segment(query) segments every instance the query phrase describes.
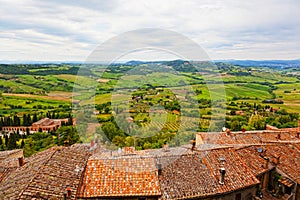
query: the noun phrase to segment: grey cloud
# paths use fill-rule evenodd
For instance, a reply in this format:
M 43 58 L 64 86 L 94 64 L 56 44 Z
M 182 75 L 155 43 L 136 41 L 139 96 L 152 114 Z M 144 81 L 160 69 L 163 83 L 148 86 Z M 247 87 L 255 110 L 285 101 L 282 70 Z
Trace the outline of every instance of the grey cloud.
M 261 1 L 257 0 L 251 1 L 220 0 L 214 1 L 205 0 L 197 1 L 191 0 L 183 1 L 140 1 L 130 0 L 98 1 L 94 0 L 88 1 L 46 1 L 38 0 L 10 1 L 0 0 L 0 10 L 1 14 L 0 21 L 1 32 L 10 34 L 1 34 L 5 46 L 13 43 L 16 50 L 24 48 L 31 48 L 33 52 L 38 50 L 32 44 L 39 46 L 46 45 L 52 45 L 54 49 L 59 49 L 63 52 L 67 49 L 71 49 L 76 55 L 83 52 L 87 54 L 81 57 L 88 56 L 88 49 L 92 52 L 92 47 L 124 32 L 145 27 L 168 29 L 185 35 L 204 47 L 216 58 L 220 57 L 235 58 L 237 50 L 240 52 L 239 56 L 248 55 L 248 50 L 256 51 L 260 48 L 267 52 L 271 52 L 276 58 L 276 44 L 281 44 L 286 53 L 283 57 L 288 57 L 290 51 L 293 56 L 300 47 L 292 46 L 292 43 L 299 44 L 300 26 L 300 15 L 298 11 L 300 7 L 300 2 L 296 0 L 281 1 L 277 0 Z M 153 34 L 152 43 L 166 48 L 175 45 L 181 45 L 180 40 L 173 38 L 171 43 L 168 38 L 164 39 L 158 35 Z M 6 59 L 6 54 L 2 52 L 0 59 Z M 24 34 L 25 30 L 31 31 L 32 35 Z M 55 57 L 57 52 L 48 50 Z M 37 55 L 28 55 L 30 59 Z M 262 54 L 257 54 L 258 59 Z M 134 38 L 138 41 L 142 38 Z M 8 42 L 9 36 L 12 41 Z M 69 59 L 68 55 L 65 60 Z M 118 44 L 121 46 L 126 44 Z

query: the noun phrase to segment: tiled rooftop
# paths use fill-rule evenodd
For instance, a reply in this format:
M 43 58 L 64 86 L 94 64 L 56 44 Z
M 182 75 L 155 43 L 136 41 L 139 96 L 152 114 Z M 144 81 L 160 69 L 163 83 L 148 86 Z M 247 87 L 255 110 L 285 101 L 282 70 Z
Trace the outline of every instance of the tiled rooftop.
M 16 149 L 16 150 L 0 151 L 0 161 L 10 157 L 13 156 L 15 157 L 16 154 L 16 156 L 23 155 L 23 150 L 19 149 Z
M 75 199 L 77 189 L 81 178 L 82 172 L 86 164 L 88 157 L 88 151 L 75 145 L 74 147 L 54 147 L 32 156 L 26 160 L 25 165 L 17 169 L 4 179 L 0 185 L 0 199 L 31 199 L 38 198 L 39 196 L 45 199 L 63 199 L 63 196 L 66 191 L 67 187 L 69 187 L 71 191 L 71 199 Z
M 289 177 L 283 180 L 292 185 L 294 181 L 300 184 L 300 143 L 294 132 L 250 131 L 251 132 L 217 133 L 198 134 L 205 140 L 209 138 L 218 145 L 204 145 L 192 151 L 190 145 L 180 147 L 135 151 L 133 147 L 117 151 L 111 151 L 100 147 L 93 150 L 94 155 L 91 155 L 91 149 L 89 145 L 76 144 L 70 147 L 54 147 L 25 159 L 25 165 L 18 168 L 8 168 L 4 161 L 9 158 L 15 161 L 21 150 L 14 151 L 0 152 L 0 199 L 62 199 L 68 187 L 72 193 L 69 199 L 82 198 L 111 198 L 156 197 L 163 199 L 209 198 L 215 195 L 220 195 L 260 184 L 256 176 L 275 167 Z M 224 184 L 220 184 L 220 167 L 224 167 L 226 171 Z M 265 157 L 269 159 L 267 167 Z M 276 164 L 275 157 L 280 161 Z M 280 132 L 280 138 L 277 137 Z
M 169 164 L 162 168 L 162 173 L 159 177 L 161 185 L 162 195 L 160 199 L 181 199 L 197 197 L 207 197 L 211 195 L 221 194 L 248 187 L 253 186 L 259 183 L 255 176 L 251 172 L 251 171 L 231 148 L 225 148 L 223 149 L 218 149 L 207 151 L 203 151 L 195 153 L 182 155 Z M 220 178 L 220 174 L 219 170 L 222 165 L 226 170 L 225 180 L 223 185 L 219 184 Z M 220 157 L 225 159 L 224 165 L 221 164 Z
M 197 155 L 192 154 L 188 155 L 183 155 L 179 158 L 170 163 L 162 168 L 162 172 L 159 177 L 162 193 L 161 199 L 181 199 L 191 197 L 199 196 L 199 197 L 208 195 L 216 193 L 217 180 L 213 178 L 209 169 L 202 161 Z
M 155 162 L 154 158 L 136 156 L 116 157 L 107 158 L 104 153 L 105 157 L 101 157 L 94 156 L 90 158 L 87 164 L 82 184 L 80 188 L 79 197 L 108 197 L 127 196 L 125 197 L 134 196 L 159 196 L 161 193 L 157 173 Z
M 261 144 L 270 143 L 300 143 L 300 138 L 297 137 L 297 132 L 289 131 L 287 131 L 279 129 L 280 130 L 272 130 L 252 131 L 241 132 L 241 131 L 236 132 L 232 132 L 228 134 L 224 132 L 216 132 L 208 133 L 204 132 L 202 133 L 197 133 L 198 140 L 196 137 L 197 145 L 200 145 L 200 141 L 201 142 L 208 144 L 229 145 L 235 145 L 237 146 Z
M 247 165 L 252 171 L 256 176 L 266 171 L 272 167 L 276 166 L 277 169 L 281 171 L 285 174 L 290 178 L 300 184 L 300 175 L 299 171 L 300 165 L 300 149 L 298 148 L 299 144 L 273 144 L 269 145 L 257 146 L 252 146 L 236 150 L 237 152 Z M 269 159 L 269 164 L 268 169 L 264 167 L 265 162 L 264 157 Z M 274 163 L 274 158 L 276 157 L 280 158 L 278 164 Z M 260 153 L 258 150 L 259 147 L 265 153 Z
M 247 147 L 239 149 L 236 151 L 238 154 L 249 168 L 250 168 L 253 174 L 257 176 L 273 168 L 274 167 L 269 164 L 267 164 L 267 160 L 262 157 L 264 156 L 260 156 L 258 151 L 263 148 L 260 146 L 251 146 Z
M 293 145 L 269 145 L 264 147 L 265 149 L 266 147 L 266 156 L 270 157 L 271 159 L 275 156 L 279 157 L 279 162 L 276 167 L 278 169 L 283 172 L 293 180 L 300 184 L 300 175 L 299 171 L 300 167 L 300 150 Z
M 20 157 L 20 159 L 24 158 L 23 154 L 23 150 L 19 149 L 16 150 L 0 151 L 0 183 L 11 173 L 18 167 L 20 166 L 19 159 Z

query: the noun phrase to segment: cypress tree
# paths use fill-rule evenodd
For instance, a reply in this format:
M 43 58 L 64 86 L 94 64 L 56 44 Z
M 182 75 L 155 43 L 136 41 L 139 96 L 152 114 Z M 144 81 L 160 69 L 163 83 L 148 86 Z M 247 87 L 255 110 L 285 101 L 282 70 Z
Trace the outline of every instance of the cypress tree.
M 37 116 L 36 112 L 35 114 L 34 112 L 33 119 L 33 123 L 38 121 Z
M 30 130 L 27 126 L 26 131 L 26 135 L 29 135 L 30 134 Z
M 28 125 L 27 115 L 25 114 L 23 114 L 23 124 L 21 125 L 25 126 L 29 126 Z
M 24 139 L 22 139 L 21 144 L 21 146 L 19 147 L 24 148 L 25 144 Z
M 8 139 L 7 148 L 8 150 L 12 150 L 17 148 L 16 139 L 15 133 L 11 133 Z
M 68 125 L 72 126 L 73 124 L 73 119 L 71 114 L 69 114 L 68 123 Z
M 27 116 L 27 118 L 28 126 L 32 125 L 31 117 L 29 113 Z
M 4 141 L 7 148 L 8 142 L 8 135 L 6 134 L 5 133 L 4 138 L 5 141 Z

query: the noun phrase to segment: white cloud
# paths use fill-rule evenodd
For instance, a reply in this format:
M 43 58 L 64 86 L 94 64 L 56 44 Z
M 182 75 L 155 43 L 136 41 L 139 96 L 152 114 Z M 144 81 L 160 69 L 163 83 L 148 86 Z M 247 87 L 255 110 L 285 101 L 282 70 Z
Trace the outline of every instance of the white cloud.
M 202 0 L 172 1 L 166 1 L 154 0 L 150 1 L 132 0 L 108 1 L 48 1 L 26 0 L 22 1 L 12 0 L 0 0 L 0 53 L 0 60 L 56 60 L 69 61 L 73 60 L 84 61 L 96 46 L 116 35 L 135 29 L 146 28 L 160 28 L 175 31 L 189 37 L 203 47 L 213 59 L 291 59 L 300 58 L 299 52 L 300 48 L 300 15 L 299 10 L 300 4 L 297 0 L 285 1 L 274 0 L 260 1 L 259 0 L 242 2 L 233 0 L 217 1 Z

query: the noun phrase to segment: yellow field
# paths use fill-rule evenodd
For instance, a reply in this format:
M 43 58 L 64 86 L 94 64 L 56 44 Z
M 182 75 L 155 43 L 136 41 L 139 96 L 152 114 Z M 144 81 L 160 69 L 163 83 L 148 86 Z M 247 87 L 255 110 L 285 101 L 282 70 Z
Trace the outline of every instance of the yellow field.
M 61 101 L 72 102 L 72 95 L 70 96 L 71 92 L 69 92 L 70 94 L 67 94 L 59 95 L 60 91 L 59 93 L 52 92 L 47 96 L 36 95 L 28 94 L 19 94 L 9 93 L 5 93 L 1 94 L 4 96 L 11 97 L 19 97 L 33 99 L 54 100 Z M 67 92 L 61 92 L 64 93 L 69 93 Z

